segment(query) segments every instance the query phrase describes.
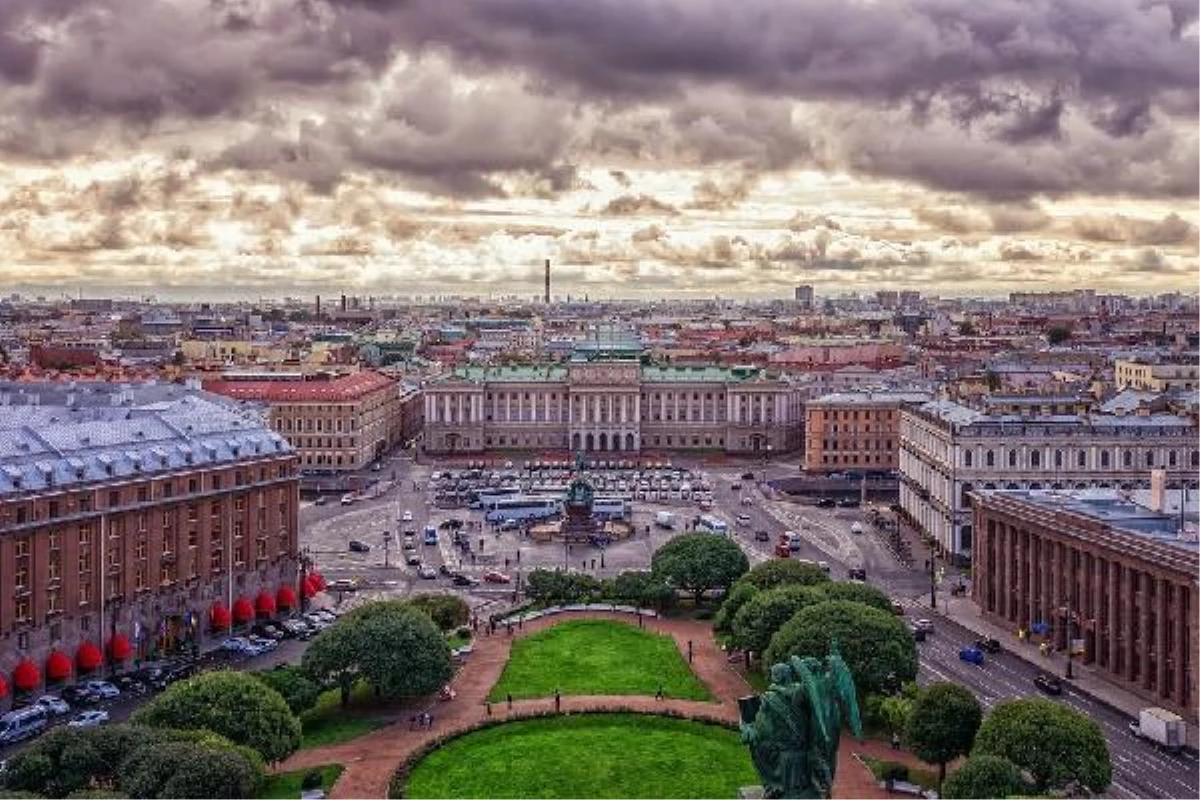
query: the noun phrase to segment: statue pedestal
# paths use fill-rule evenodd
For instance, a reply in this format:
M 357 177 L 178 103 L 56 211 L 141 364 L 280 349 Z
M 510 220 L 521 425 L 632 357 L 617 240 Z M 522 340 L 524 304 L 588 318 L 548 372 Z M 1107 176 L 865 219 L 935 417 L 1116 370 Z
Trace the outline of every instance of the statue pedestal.
M 762 786 L 745 786 L 739 788 L 737 796 L 740 800 L 761 800 L 764 796 L 764 790 Z

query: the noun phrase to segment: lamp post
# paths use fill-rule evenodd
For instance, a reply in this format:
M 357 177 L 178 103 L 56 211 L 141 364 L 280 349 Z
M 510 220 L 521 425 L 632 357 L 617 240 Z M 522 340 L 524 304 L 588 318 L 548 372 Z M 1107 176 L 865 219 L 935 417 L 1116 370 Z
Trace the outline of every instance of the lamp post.
M 929 568 L 931 609 L 937 610 L 936 583 L 936 555 L 931 551 L 931 557 L 926 561 Z
M 389 559 L 390 553 L 390 543 L 392 540 L 392 535 L 390 531 L 385 530 L 383 533 L 383 541 L 385 558 L 384 569 L 390 568 L 390 563 Z

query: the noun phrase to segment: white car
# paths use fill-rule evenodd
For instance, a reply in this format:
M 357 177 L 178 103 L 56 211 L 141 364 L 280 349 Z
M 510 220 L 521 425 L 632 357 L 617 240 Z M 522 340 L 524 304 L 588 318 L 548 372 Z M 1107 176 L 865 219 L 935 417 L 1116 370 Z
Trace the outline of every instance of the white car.
M 35 701 L 34 705 L 41 707 L 51 714 L 56 715 L 62 715 L 70 712 L 70 706 L 67 702 L 56 696 L 52 695 L 44 695 Z
M 435 568 L 429 565 L 423 564 L 418 569 L 418 575 L 424 579 L 436 579 L 438 574 Z
M 101 710 L 90 710 L 81 713 L 66 724 L 70 727 L 97 727 L 109 721 L 109 715 L 107 711 Z
M 738 514 L 735 518 L 737 524 L 741 526 L 749 526 L 751 522 L 749 515 L 745 514 Z
M 272 639 L 267 638 L 254 635 L 250 635 L 248 639 L 252 646 L 253 646 L 264 652 L 273 650 L 278 646 L 278 642 Z
M 233 637 L 223 641 L 220 649 L 236 653 L 245 652 L 251 646 L 249 641 L 242 637 Z
M 100 699 L 112 699 L 120 696 L 120 690 L 113 684 L 106 681 L 98 680 L 91 680 L 83 683 L 83 688 L 95 698 Z
M 412 522 L 414 518 L 411 510 L 405 510 L 402 515 L 401 522 Z
M 341 497 L 340 504 L 344 506 L 352 505 L 355 499 L 353 495 L 348 494 Z

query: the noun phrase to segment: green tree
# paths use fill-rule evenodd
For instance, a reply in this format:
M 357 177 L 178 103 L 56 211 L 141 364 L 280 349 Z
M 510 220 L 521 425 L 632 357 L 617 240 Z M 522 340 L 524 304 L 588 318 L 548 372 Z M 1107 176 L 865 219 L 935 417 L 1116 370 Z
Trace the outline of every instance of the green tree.
M 750 568 L 747 557 L 736 543 L 725 537 L 709 534 L 685 534 L 676 537 L 655 552 L 651 561 L 653 574 L 677 589 L 693 592 L 698 603 L 705 590 L 727 589 Z
M 408 605 L 426 614 L 443 631 L 450 631 L 466 625 L 470 619 L 471 612 L 470 607 L 462 598 L 455 595 L 444 593 L 431 593 L 413 596 L 407 601 Z
M 996 798 L 1005 798 L 1023 792 L 1025 788 L 1018 767 L 1007 759 L 998 756 L 986 755 L 972 755 L 964 764 L 947 777 L 941 788 L 941 797 L 965 800 Z
M 263 779 L 262 767 L 235 750 L 197 742 L 158 742 L 138 749 L 120 767 L 120 788 L 131 797 L 154 798 L 247 798 L 256 796 Z
M 788 584 L 809 585 L 819 585 L 830 581 L 829 576 L 816 565 L 791 559 L 769 559 L 750 570 L 739 580 L 750 584 L 761 590 L 765 590 Z
M 1106 791 L 1111 781 L 1111 762 L 1107 745 L 1098 724 L 1066 706 L 1041 698 L 1008 701 L 997 704 L 984 721 L 977 735 L 971 755 L 993 755 L 1005 758 L 1032 774 L 1038 793 L 1061 787 L 1072 781 L 1078 781 L 1094 793 Z
M 912 714 L 915 703 L 915 698 L 902 694 L 884 696 L 879 703 L 879 715 L 889 732 L 902 734 L 906 729 Z
M 906 729 L 906 741 L 918 757 L 929 763 L 935 763 L 939 766 L 938 785 L 945 779 L 946 764 L 959 756 L 969 752 L 982 720 L 982 707 L 973 693 L 964 687 L 953 683 L 941 682 L 926 686 L 913 705 Z
M 302 659 L 302 670 L 319 683 L 334 679 L 342 690 L 342 704 L 347 705 L 354 681 L 359 678 L 366 680 L 380 696 L 409 697 L 431 694 L 445 684 L 453 673 L 449 646 L 441 632 L 426 614 L 400 601 L 384 601 L 364 605 L 345 615 L 313 640 Z
M 891 598 L 879 589 L 866 583 L 846 581 L 829 582 L 820 584 L 819 589 L 828 600 L 845 600 L 860 603 L 893 614 Z
M 661 609 L 668 605 L 673 595 L 670 586 L 649 571 L 639 570 L 628 570 L 620 573 L 609 584 L 607 594 L 614 602 Z
M 833 641 L 837 642 L 841 653 L 852 673 L 860 696 L 879 692 L 898 683 L 915 680 L 917 672 L 917 654 L 912 634 L 894 615 L 852 601 L 826 601 L 801 609 L 776 633 L 762 657 L 766 665 L 774 664 L 794 655 L 822 658 L 829 653 Z
M 600 583 L 592 576 L 565 572 L 559 570 L 537 569 L 528 574 L 525 586 L 525 594 L 534 602 L 544 606 L 585 602 L 601 593 Z
M 732 626 L 732 642 L 736 648 L 760 654 L 767 648 L 776 632 L 802 608 L 822 602 L 826 599 L 821 590 L 815 587 L 799 585 L 786 585 L 773 589 L 759 592 L 741 607 L 734 618 Z
M 1072 335 L 1071 328 L 1064 326 L 1052 326 L 1046 332 L 1046 337 L 1047 341 L 1050 345 L 1055 346 L 1063 343 L 1070 339 Z
M 719 632 L 726 633 L 732 632 L 733 622 L 739 610 L 760 592 L 757 586 L 745 580 L 745 575 L 734 584 L 734 585 L 724 599 L 714 618 L 714 629 Z
M 293 714 L 298 715 L 314 707 L 317 703 L 320 693 L 320 687 L 300 669 L 294 666 L 285 666 L 275 669 L 249 673 L 279 693 L 284 699 Z
M 208 673 L 174 684 L 135 712 L 130 719 L 134 724 L 163 728 L 204 729 L 221 735 L 233 742 L 250 747 L 268 761 L 280 761 L 299 747 L 300 725 L 281 695 L 248 673 L 219 671 Z

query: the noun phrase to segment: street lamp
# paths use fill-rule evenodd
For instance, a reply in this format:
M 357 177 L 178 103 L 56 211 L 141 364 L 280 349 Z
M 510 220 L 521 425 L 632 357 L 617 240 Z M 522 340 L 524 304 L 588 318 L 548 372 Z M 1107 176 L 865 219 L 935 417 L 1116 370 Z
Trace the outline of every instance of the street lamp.
M 384 568 L 390 568 L 390 563 L 389 559 L 390 551 L 390 543 L 392 540 L 392 536 L 391 532 L 385 530 L 383 533 L 383 539 L 385 558 Z
M 926 563 L 929 569 L 931 609 L 937 610 L 936 583 L 936 555 L 931 551 L 931 556 Z

